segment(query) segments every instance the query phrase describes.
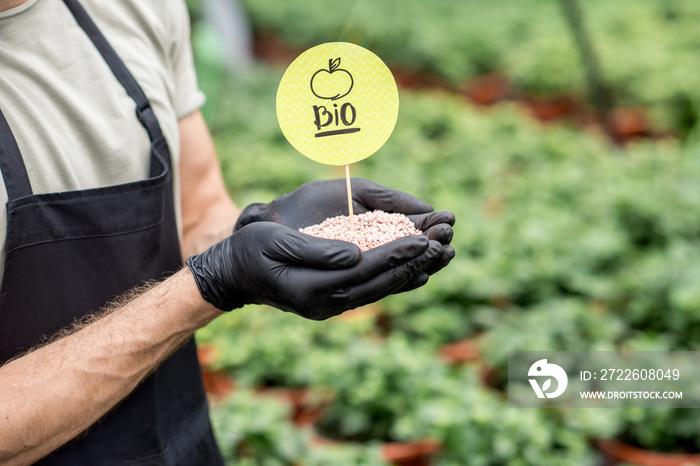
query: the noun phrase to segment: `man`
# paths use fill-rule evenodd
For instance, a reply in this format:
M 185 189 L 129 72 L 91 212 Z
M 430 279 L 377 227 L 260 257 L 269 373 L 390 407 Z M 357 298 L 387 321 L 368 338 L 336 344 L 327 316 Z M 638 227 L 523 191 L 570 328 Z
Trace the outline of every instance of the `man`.
M 183 2 L 168 0 L 141 1 L 55 0 L 0 0 L 0 169 L 4 183 L 0 237 L 5 241 L 0 298 L 0 419 L 0 464 L 223 464 L 212 435 L 192 337 L 193 332 L 221 314 L 249 303 L 268 304 L 318 321 L 391 294 L 420 286 L 455 255 L 450 245 L 452 213 L 435 211 L 417 198 L 362 180 L 354 180 L 356 212 L 376 208 L 409 214 L 426 235 L 401 239 L 363 254 L 349 243 L 311 238 L 295 230 L 343 211 L 343 181 L 313 182 L 266 205 L 251 205 L 240 214 L 226 193 L 211 139 L 197 107 L 202 104 L 191 63 L 187 12 Z

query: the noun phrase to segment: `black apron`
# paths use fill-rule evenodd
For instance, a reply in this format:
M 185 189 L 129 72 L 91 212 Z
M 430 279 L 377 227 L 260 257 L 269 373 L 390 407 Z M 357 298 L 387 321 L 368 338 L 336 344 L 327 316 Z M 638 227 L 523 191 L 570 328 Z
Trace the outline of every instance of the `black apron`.
M 79 25 L 98 49 L 119 82 L 136 104 L 136 115 L 151 139 L 150 177 L 145 180 L 102 188 L 33 195 L 21 154 L 7 122 L 0 111 L 0 166 L 8 194 L 6 260 L 0 296 L 0 363 L 5 361 L 37 344 L 43 338 L 70 324 L 75 319 L 95 311 L 109 301 L 138 284 L 154 279 L 160 279 L 182 267 L 174 210 L 171 162 L 168 146 L 147 98 L 131 74 L 77 0 L 64 0 Z M 90 429 L 85 436 L 71 441 L 38 463 L 44 465 L 222 465 L 223 461 L 212 434 L 194 341 L 188 343 L 167 360 L 128 397 Z

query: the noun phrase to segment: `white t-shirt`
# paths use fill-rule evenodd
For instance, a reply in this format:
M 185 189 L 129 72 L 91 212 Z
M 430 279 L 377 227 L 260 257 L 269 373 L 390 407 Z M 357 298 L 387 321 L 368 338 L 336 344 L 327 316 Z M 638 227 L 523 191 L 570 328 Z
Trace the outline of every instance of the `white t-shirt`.
M 0 13 L 0 107 L 16 138 L 35 194 L 86 189 L 140 180 L 148 177 L 150 141 L 135 115 L 135 105 L 118 82 L 102 57 L 61 0 L 31 0 L 17 7 Z M 198 89 L 192 59 L 187 8 L 183 0 L 81 0 L 81 3 L 134 76 L 149 99 L 170 147 L 174 168 L 176 211 L 180 226 L 179 184 L 178 180 L 179 140 L 177 120 L 199 108 L 204 103 L 204 96 Z M 3 181 L 0 177 L 0 279 L 4 267 L 7 220 L 5 205 L 8 199 Z

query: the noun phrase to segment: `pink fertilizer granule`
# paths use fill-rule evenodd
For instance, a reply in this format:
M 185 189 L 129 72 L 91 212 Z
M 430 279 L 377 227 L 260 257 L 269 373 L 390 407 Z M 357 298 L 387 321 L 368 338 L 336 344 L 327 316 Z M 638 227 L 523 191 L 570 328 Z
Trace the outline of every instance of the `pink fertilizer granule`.
M 354 216 L 354 231 L 350 230 L 349 216 L 340 216 L 329 218 L 320 224 L 298 229 L 302 233 L 307 234 L 315 237 L 346 241 L 356 244 L 363 252 L 382 245 L 399 238 L 410 235 L 421 235 L 421 231 L 417 229 L 411 220 L 403 214 L 392 213 L 376 210 Z

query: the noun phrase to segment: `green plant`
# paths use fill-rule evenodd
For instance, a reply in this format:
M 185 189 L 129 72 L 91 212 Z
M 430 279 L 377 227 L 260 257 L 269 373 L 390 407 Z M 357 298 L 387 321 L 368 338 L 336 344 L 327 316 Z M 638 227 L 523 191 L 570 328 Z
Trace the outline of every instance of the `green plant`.
M 403 418 L 413 416 L 420 402 L 438 395 L 447 372 L 446 368 L 436 357 L 433 352 L 416 342 L 411 342 L 400 333 L 391 336 L 384 342 L 366 339 L 354 341 L 345 352 L 323 355 L 317 382 L 332 389 L 335 395 L 333 400 L 326 408 L 325 414 L 317 427 L 327 437 L 349 440 L 411 440 L 400 435 L 396 428 Z
M 700 453 L 700 441 L 697 436 L 700 428 L 700 420 L 693 409 L 683 408 L 624 408 L 622 418 L 624 423 L 618 438 L 623 441 L 648 450 L 672 453 Z
M 411 294 L 395 296 L 384 303 L 385 313 L 379 316 L 379 323 L 388 322 L 390 332 L 400 332 L 417 341 L 430 344 L 437 347 L 457 340 L 473 333 L 476 327 L 471 319 L 466 315 L 463 306 L 456 303 L 442 302 L 427 302 L 423 300 L 416 300 Z M 440 280 L 437 276 L 434 280 Z
M 478 466 L 499 465 L 595 465 L 595 457 L 585 437 L 581 432 L 562 427 L 545 411 L 509 408 L 506 402 L 497 394 L 482 387 L 477 372 L 469 368 L 464 368 L 448 380 L 443 381 L 440 396 L 425 399 L 418 406 L 413 416 L 404 418 L 397 424 L 397 431 L 403 436 L 409 437 L 418 433 L 427 433 L 442 441 L 440 466 L 448 466 L 466 464 Z
M 695 454 L 700 453 L 700 444 L 697 433 L 700 428 L 700 421 L 692 408 L 652 407 L 627 407 L 600 409 L 576 409 L 555 411 L 555 420 L 558 426 L 591 438 L 603 439 L 614 438 L 631 445 L 647 450 L 665 453 L 682 453 Z
M 223 401 L 212 404 L 211 419 L 218 445 L 227 463 L 231 465 L 280 466 L 288 466 L 294 464 L 303 464 L 307 466 L 325 466 L 331 464 L 346 466 L 380 466 L 385 465 L 378 447 L 359 445 L 324 445 L 312 446 L 309 432 L 297 430 L 288 420 L 289 407 L 273 398 L 257 395 L 247 389 L 237 389 L 232 396 Z
M 213 405 L 211 411 L 212 426 L 220 449 L 227 463 L 232 465 L 247 461 L 251 464 L 270 466 L 293 464 L 306 454 L 305 438 L 288 421 L 288 407 L 278 401 L 264 397 L 256 396 L 251 392 L 238 388 L 234 394 L 222 402 Z
M 525 311 L 514 310 L 507 313 L 503 321 L 483 338 L 481 347 L 482 353 L 489 365 L 498 371 L 500 384 L 504 384 L 508 368 L 508 353 L 514 351 L 612 351 L 616 349 L 618 341 L 622 338 L 625 327 L 624 322 L 617 316 L 611 315 L 604 308 L 575 299 L 548 301 Z
M 216 359 L 211 365 L 211 369 L 224 371 L 233 376 L 238 383 L 248 386 L 306 387 L 314 381 L 318 354 L 342 352 L 346 345 L 371 329 L 371 321 L 347 323 L 330 320 L 322 323 L 308 320 L 270 308 L 257 306 L 250 306 L 223 316 L 197 333 L 198 342 L 213 344 L 216 349 Z
M 307 466 L 326 466 L 331 465 L 354 466 L 388 466 L 388 463 L 382 459 L 381 452 L 378 447 L 370 445 L 368 446 L 356 444 L 340 444 L 338 445 L 331 445 L 320 448 L 312 448 L 309 452 L 307 460 L 304 464 Z

